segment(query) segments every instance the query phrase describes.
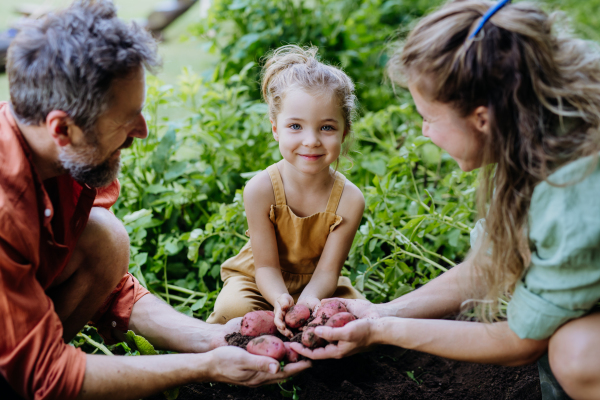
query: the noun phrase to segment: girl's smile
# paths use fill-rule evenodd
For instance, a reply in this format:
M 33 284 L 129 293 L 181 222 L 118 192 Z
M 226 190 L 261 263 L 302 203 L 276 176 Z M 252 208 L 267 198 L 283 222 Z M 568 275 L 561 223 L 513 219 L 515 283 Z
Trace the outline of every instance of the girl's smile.
M 339 102 L 332 93 L 327 92 L 316 94 L 312 94 L 300 89 L 294 89 L 287 91 L 282 101 L 281 111 L 277 116 L 277 120 L 272 122 L 273 137 L 279 142 L 279 149 L 285 161 L 298 171 L 312 175 L 325 171 L 329 174 L 329 166 L 339 158 L 345 131 L 345 124 Z

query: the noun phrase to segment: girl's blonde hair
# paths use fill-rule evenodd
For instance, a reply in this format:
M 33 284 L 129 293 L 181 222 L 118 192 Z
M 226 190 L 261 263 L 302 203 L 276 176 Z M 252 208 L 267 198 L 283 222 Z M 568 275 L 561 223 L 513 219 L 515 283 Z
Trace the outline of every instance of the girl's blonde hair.
M 319 48 L 312 46 L 303 48 L 296 45 L 287 45 L 279 48 L 267 55 L 262 76 L 262 95 L 269 108 L 269 116 L 274 122 L 281 109 L 281 104 L 286 92 L 292 89 L 300 89 L 309 93 L 332 93 L 339 102 L 344 120 L 344 140 L 351 132 L 351 128 L 356 109 L 355 87 L 350 77 L 341 70 L 333 66 L 327 65 L 319 61 L 316 56 Z M 344 146 L 343 155 L 347 155 L 348 146 Z
M 479 106 L 488 107 L 491 133 L 484 151 L 484 166 L 480 172 L 481 184 L 478 191 L 479 212 L 486 217 L 486 232 L 473 256 L 474 263 L 486 284 L 487 294 L 481 303 L 486 305 L 480 316 L 489 317 L 496 314 L 499 295 L 510 294 L 529 264 L 527 218 L 534 187 L 560 166 L 575 159 L 600 152 L 600 56 L 597 48 L 590 43 L 553 30 L 556 14 L 548 15 L 534 4 L 525 2 L 507 5 L 495 14 L 474 40 L 468 40 L 481 18 L 495 4 L 487 1 L 451 1 L 420 21 L 410 34 L 403 46 L 389 62 L 388 73 L 392 80 L 404 86 L 409 81 L 431 100 L 451 105 L 463 116 L 469 115 Z

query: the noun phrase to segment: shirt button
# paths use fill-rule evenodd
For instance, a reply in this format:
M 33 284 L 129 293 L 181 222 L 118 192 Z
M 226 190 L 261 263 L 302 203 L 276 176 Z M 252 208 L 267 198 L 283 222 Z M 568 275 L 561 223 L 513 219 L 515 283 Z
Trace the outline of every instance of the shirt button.
M 50 217 L 51 215 L 51 210 L 49 209 L 45 209 L 44 214 L 46 217 Z
M 112 327 L 115 328 L 117 324 L 116 321 L 112 321 Z

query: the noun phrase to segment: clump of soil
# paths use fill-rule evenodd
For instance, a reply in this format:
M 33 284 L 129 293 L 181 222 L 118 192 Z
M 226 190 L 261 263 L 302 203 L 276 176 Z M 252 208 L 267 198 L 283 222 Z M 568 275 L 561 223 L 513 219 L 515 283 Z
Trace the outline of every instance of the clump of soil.
M 250 336 L 243 335 L 239 332 L 235 332 L 224 336 L 224 338 L 230 346 L 236 346 L 242 348 L 246 351 L 246 347 L 249 342 L 254 337 Z
M 282 385 L 286 390 L 293 391 L 293 386 L 300 389 L 296 391 L 301 400 L 347 400 L 360 399 L 447 400 L 541 400 L 541 393 L 538 372 L 536 364 L 519 367 L 507 367 L 459 362 L 431 355 L 390 346 L 380 346 L 372 351 L 337 360 L 313 361 L 313 366 Z M 218 383 L 200 383 L 181 387 L 178 400 L 223 399 L 282 399 L 281 390 L 278 385 L 270 385 L 257 388 L 249 388 Z M 160 394 L 146 400 L 164 400 L 164 396 Z

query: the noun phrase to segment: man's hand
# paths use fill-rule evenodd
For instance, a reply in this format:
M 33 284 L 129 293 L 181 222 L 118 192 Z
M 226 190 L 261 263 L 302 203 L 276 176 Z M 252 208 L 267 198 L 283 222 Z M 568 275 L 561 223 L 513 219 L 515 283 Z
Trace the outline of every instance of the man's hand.
M 296 352 L 308 358 L 316 360 L 318 359 L 341 358 L 366 350 L 370 346 L 375 344 L 375 327 L 378 320 L 368 319 L 361 319 L 349 323 L 343 327 L 339 328 L 335 328 L 320 326 L 315 328 L 315 333 L 330 342 L 338 341 L 337 345 L 329 344 L 325 347 L 312 350 L 305 347 L 298 343 L 291 343 L 290 346 Z M 349 300 L 352 301 L 362 301 L 360 300 Z
M 308 361 L 302 361 L 286 365 L 283 371 L 280 371 L 280 366 L 278 361 L 269 357 L 253 355 L 240 348 L 231 346 L 217 348 L 206 354 L 211 356 L 208 363 L 210 373 L 209 380 L 212 381 L 253 387 L 265 384 L 273 384 L 281 381 L 310 367 L 311 363 Z
M 279 296 L 276 301 L 274 305 L 274 313 L 275 315 L 274 322 L 277 328 L 281 334 L 287 337 L 292 338 L 293 334 L 287 327 L 284 320 L 285 315 L 288 310 L 294 305 L 294 301 L 292 297 L 288 293 L 284 293 Z
M 226 335 L 236 332 L 240 332 L 241 326 L 242 317 L 238 317 L 230 320 L 226 324 L 222 325 L 207 325 L 209 329 L 213 329 L 213 337 L 210 341 L 210 350 L 223 346 L 227 346 L 228 344 L 225 339 Z

